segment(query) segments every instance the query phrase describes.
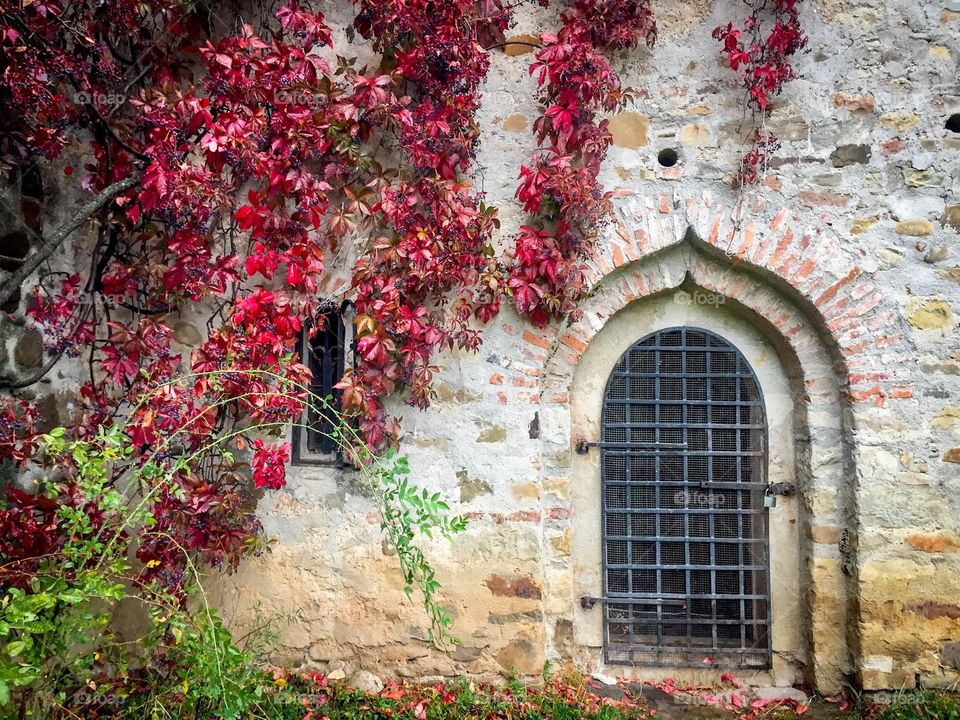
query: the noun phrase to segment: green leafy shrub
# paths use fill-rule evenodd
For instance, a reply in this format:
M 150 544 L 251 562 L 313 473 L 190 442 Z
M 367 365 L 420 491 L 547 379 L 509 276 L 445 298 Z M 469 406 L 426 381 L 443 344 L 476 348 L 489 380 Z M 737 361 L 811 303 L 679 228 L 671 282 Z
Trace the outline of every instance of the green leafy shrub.
M 0 717 L 60 718 L 223 718 L 282 717 L 270 708 L 261 657 L 256 651 L 257 635 L 238 645 L 206 598 L 201 581 L 201 555 L 190 546 L 189 537 L 171 534 L 158 516 L 166 506 L 156 498 L 183 495 L 183 472 L 205 452 L 218 452 L 221 461 L 236 462 L 226 446 L 257 447 L 242 435 L 282 430 L 279 424 L 253 427 L 219 436 L 211 427 L 209 438 L 191 455 L 176 454 L 176 432 L 164 439 L 146 460 L 132 449 L 131 437 L 119 426 L 102 427 L 89 439 L 66 441 L 63 429 L 54 430 L 39 439 L 47 459 L 46 474 L 36 481 L 34 493 L 8 488 L 8 505 L 0 514 Z M 352 429 L 342 424 L 336 438 L 358 458 L 358 474 L 369 489 L 382 518 L 382 528 L 397 552 L 409 596 L 418 587 L 431 622 L 431 638 L 440 646 L 456 640 L 449 632 L 451 620 L 435 599 L 439 584 L 417 540 L 418 535 L 451 537 L 465 528 L 465 519 L 451 516 L 442 498 L 411 483 L 407 459 L 391 452 L 377 457 L 363 449 Z M 113 613 L 125 599 L 143 607 L 149 621 L 142 637 L 118 638 L 112 624 Z M 164 554 L 142 553 L 143 547 L 163 546 Z M 308 395 L 307 403 L 320 403 L 330 413 L 328 401 Z M 291 397 L 302 401 L 303 389 L 291 389 Z M 163 566 L 172 552 L 177 561 Z M 268 547 L 260 542 L 250 552 Z

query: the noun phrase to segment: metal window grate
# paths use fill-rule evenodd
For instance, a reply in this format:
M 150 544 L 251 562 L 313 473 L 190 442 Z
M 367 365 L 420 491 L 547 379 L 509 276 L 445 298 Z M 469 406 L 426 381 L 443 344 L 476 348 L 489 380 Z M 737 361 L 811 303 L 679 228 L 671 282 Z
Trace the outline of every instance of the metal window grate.
M 655 333 L 637 342 L 624 354 L 608 380 L 604 402 L 601 441 L 605 638 L 605 658 L 608 663 L 653 666 L 703 666 L 707 657 L 712 667 L 768 668 L 771 658 L 767 512 L 762 501 L 766 487 L 766 425 L 763 400 L 755 374 L 738 350 L 722 338 L 702 329 L 674 328 Z
M 334 388 L 343 376 L 348 352 L 346 326 L 343 313 L 333 305 L 318 313 L 315 333 L 306 322 L 298 346 L 302 362 L 311 369 L 312 377 L 309 387 L 312 393 L 319 398 L 332 398 L 333 407 L 339 407 L 340 391 Z M 293 445 L 293 460 L 294 464 L 337 463 L 341 462 L 341 455 L 332 437 L 335 419 L 321 407 L 312 406 L 308 408 L 303 420 L 304 428 L 294 428 Z

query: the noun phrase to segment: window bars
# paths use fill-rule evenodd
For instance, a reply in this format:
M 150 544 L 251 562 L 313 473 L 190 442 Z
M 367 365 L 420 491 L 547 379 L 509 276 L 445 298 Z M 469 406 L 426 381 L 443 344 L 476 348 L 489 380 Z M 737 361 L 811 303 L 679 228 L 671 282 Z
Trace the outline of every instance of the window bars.
M 657 332 L 637 342 L 623 355 L 607 382 L 603 411 L 601 441 L 605 658 L 608 663 L 648 666 L 749 668 L 760 669 L 771 666 L 768 517 L 764 504 L 767 458 L 764 404 L 756 376 L 740 352 L 725 340 L 702 329 L 675 328 Z
M 331 304 L 318 314 L 317 327 L 311 338 L 311 326 L 305 323 L 298 345 L 301 361 L 311 369 L 312 377 L 309 387 L 312 395 L 321 398 L 332 398 L 331 406 L 339 409 L 341 392 L 334 387 L 344 375 L 348 355 L 353 351 L 348 342 L 347 324 L 344 311 Z M 333 437 L 337 418 L 316 401 L 311 401 L 302 422 L 305 427 L 294 428 L 293 439 L 293 463 L 298 465 L 319 464 L 340 464 L 343 458 Z

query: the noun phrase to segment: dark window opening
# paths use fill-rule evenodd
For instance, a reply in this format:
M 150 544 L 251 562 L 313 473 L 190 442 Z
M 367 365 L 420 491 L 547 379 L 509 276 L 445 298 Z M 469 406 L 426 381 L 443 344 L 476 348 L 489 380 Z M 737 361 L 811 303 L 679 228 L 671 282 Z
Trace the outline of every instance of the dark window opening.
M 712 667 L 765 669 L 771 665 L 770 605 L 766 486 L 766 423 L 763 399 L 755 374 L 739 351 L 722 338 L 699 328 L 672 328 L 641 339 L 624 354 L 608 380 L 603 406 L 601 448 L 605 658 L 608 663 L 647 666 L 702 667 L 707 657 Z
M 340 407 L 342 392 L 334 387 L 343 376 L 348 363 L 352 364 L 352 342 L 348 331 L 349 319 L 349 303 L 345 303 L 344 307 L 330 306 L 319 313 L 314 324 L 305 324 L 298 346 L 301 360 L 310 369 L 312 376 L 310 384 L 311 398 L 302 421 L 302 427 L 295 427 L 293 435 L 293 464 L 298 465 L 308 465 L 312 464 L 335 465 L 342 464 L 343 458 L 336 436 L 339 422 L 337 412 Z
M 953 133 L 960 133 L 960 114 L 952 114 L 948 119 L 944 127 L 949 131 Z
M 22 265 L 32 247 L 40 237 L 42 232 L 41 207 L 43 196 L 43 190 L 40 172 L 36 167 L 15 170 L 0 207 L 0 269 L 10 273 L 16 272 Z M 4 312 L 14 312 L 20 304 L 21 296 L 19 289 L 10 300 L 0 308 Z

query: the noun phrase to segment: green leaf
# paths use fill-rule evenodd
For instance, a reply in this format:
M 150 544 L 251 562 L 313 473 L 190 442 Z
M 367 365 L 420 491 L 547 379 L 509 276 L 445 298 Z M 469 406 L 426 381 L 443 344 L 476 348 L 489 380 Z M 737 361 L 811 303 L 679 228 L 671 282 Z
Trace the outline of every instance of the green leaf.
M 22 655 L 28 648 L 28 643 L 24 640 L 16 640 L 6 644 L 6 652 L 12 657 Z

